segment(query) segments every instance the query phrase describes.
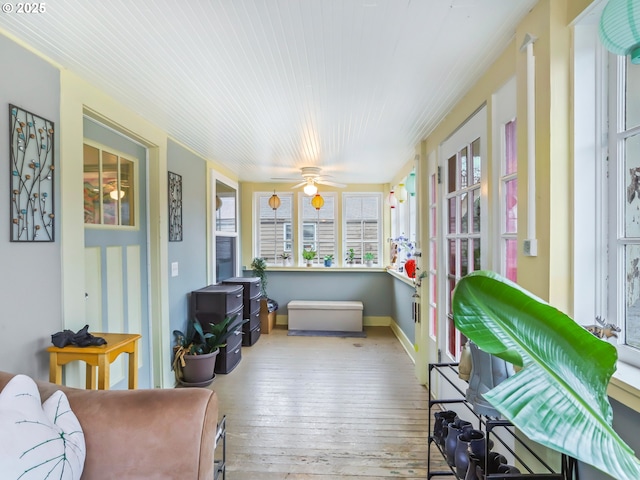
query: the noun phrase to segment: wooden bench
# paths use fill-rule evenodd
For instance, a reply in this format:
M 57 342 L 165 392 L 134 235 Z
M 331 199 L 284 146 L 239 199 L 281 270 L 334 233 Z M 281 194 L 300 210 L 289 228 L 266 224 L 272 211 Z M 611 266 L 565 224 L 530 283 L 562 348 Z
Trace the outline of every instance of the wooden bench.
M 363 305 L 362 301 L 290 301 L 287 306 L 288 310 L 288 326 L 289 330 L 309 330 L 330 331 L 363 332 L 363 323 L 362 319 Z

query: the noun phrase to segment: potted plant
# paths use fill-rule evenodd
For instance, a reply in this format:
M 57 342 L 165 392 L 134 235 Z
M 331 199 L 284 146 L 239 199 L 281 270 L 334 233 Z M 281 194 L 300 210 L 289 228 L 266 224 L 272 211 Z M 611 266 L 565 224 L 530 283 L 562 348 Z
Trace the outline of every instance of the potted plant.
M 267 264 L 264 259 L 259 257 L 255 257 L 252 261 L 251 266 L 253 275 L 259 278 L 260 280 L 261 296 L 266 299 L 267 297 L 267 293 L 266 289 L 267 283 L 267 274 L 266 272 L 267 268 Z
M 365 252 L 363 258 L 364 262 L 367 267 L 371 267 L 373 264 L 375 257 L 374 253 L 370 252 Z
M 302 251 L 302 254 L 303 258 L 306 262 L 306 266 L 310 267 L 312 264 L 313 259 L 317 257 L 317 252 L 311 249 L 306 249 Z
M 640 461 L 612 428 L 612 409 L 607 397 L 607 387 L 616 367 L 617 353 L 615 347 L 594 335 L 566 315 L 516 284 L 493 272 L 475 271 L 462 278 L 455 287 L 452 303 L 455 326 L 482 350 L 522 368 L 519 372 L 503 381 L 494 388 L 483 394 L 483 398 L 533 441 L 592 465 L 615 478 L 640 478 Z M 589 432 L 589 441 L 577 441 L 584 432 Z
M 291 253 L 289 252 L 284 252 L 281 255 L 282 260 L 283 258 L 283 265 L 286 266 L 290 266 L 291 264 Z
M 347 265 L 353 265 L 355 261 L 355 252 L 353 248 L 349 248 L 351 249 L 348 249 L 345 261 Z
M 210 323 L 208 332 L 204 332 L 201 324 L 195 319 L 190 320 L 185 334 L 179 330 L 172 331 L 176 338 L 176 344 L 174 348 L 174 358 L 172 368 L 175 373 L 177 382 L 186 386 L 205 386 L 210 384 L 215 376 L 214 370 L 216 360 L 220 347 L 226 345 L 226 341 L 245 320 L 237 319 L 237 315 L 233 317 L 227 317 L 221 322 L 216 324 Z
M 326 255 L 325 255 L 323 259 L 324 259 L 324 266 L 327 267 L 331 267 L 333 262 L 334 256 L 330 254 Z

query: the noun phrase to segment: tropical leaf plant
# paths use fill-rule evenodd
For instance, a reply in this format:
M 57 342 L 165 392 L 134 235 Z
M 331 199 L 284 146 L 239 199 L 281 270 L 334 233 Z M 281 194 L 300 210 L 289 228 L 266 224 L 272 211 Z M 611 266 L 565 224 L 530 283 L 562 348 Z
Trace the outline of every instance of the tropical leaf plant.
M 483 396 L 529 438 L 541 444 L 589 464 L 618 479 L 640 479 L 640 461 L 612 428 L 612 410 L 606 394 L 607 385 L 616 368 L 617 354 L 614 346 L 596 337 L 563 313 L 514 283 L 492 272 L 478 270 L 461 279 L 455 289 L 453 297 L 453 313 L 456 327 L 483 350 L 524 368 L 515 375 L 509 378 Z

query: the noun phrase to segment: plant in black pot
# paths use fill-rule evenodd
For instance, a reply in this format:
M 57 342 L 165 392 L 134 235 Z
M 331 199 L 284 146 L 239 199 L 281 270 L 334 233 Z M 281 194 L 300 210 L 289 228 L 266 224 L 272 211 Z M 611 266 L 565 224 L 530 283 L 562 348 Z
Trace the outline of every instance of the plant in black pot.
M 184 386 L 196 386 L 201 387 L 209 385 L 215 377 L 214 369 L 219 348 L 225 345 L 227 340 L 245 320 L 235 317 L 226 317 L 222 322 L 215 324 L 209 323 L 209 331 L 204 332 L 201 324 L 195 319 L 190 320 L 185 334 L 179 330 L 174 330 L 176 341 L 174 348 L 174 358 L 172 368 L 175 373 L 177 382 Z

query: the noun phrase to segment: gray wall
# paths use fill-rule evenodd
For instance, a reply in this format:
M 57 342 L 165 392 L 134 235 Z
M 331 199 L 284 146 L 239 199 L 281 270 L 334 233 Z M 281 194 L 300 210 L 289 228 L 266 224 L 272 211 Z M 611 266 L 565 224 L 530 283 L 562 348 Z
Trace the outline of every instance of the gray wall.
M 638 434 L 638 428 L 640 425 L 640 416 L 637 412 L 622 404 L 610 398 L 610 402 L 613 409 L 613 428 L 628 445 L 636 452 L 637 457 L 640 451 L 640 437 Z M 611 480 L 613 477 L 582 463 L 579 468 L 580 480 Z
M 391 287 L 392 289 L 393 307 L 392 316 L 413 345 L 415 342 L 415 325 L 413 319 L 412 309 L 413 301 L 412 297 L 415 291 L 413 287 L 398 279 L 392 277 Z
M 169 278 L 169 307 L 171 331 L 178 329 L 184 331 L 188 317 L 188 303 L 187 296 L 191 291 L 207 286 L 207 243 L 206 220 L 206 165 L 204 161 L 176 143 L 169 141 L 167 150 L 168 154 L 168 170 L 182 176 L 182 204 L 183 238 L 182 242 L 168 242 Z M 177 262 L 179 273 L 178 277 L 171 277 L 171 266 L 172 262 Z
M 61 219 L 65 213 L 60 210 L 60 170 L 65 168 L 59 152 L 60 136 L 60 78 L 58 70 L 5 37 L 0 36 L 0 139 L 0 205 L 0 303 L 2 310 L 0 321 L 0 369 L 15 373 L 24 373 L 40 379 L 48 379 L 48 355 L 45 350 L 51 343 L 51 334 L 61 330 L 62 324 L 61 258 L 60 243 Z M 13 243 L 9 241 L 10 236 L 8 164 L 9 142 L 8 103 L 16 105 L 37 115 L 54 122 L 55 134 L 55 165 L 54 186 L 56 215 L 55 230 L 55 242 Z
M 341 301 L 358 300 L 363 302 L 364 309 L 363 316 L 393 316 L 393 310 L 394 300 L 391 286 L 392 278 L 388 273 L 381 271 L 359 271 L 349 272 L 313 271 L 316 269 L 310 268 L 305 270 L 295 271 L 285 271 L 267 270 L 267 276 L 268 280 L 267 289 L 268 296 L 279 303 L 279 315 L 287 315 L 286 304 L 292 300 L 337 300 Z M 245 276 L 251 276 L 251 270 L 243 272 Z

